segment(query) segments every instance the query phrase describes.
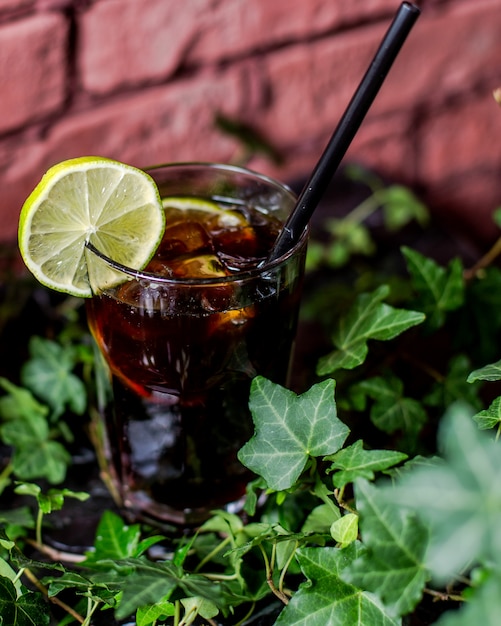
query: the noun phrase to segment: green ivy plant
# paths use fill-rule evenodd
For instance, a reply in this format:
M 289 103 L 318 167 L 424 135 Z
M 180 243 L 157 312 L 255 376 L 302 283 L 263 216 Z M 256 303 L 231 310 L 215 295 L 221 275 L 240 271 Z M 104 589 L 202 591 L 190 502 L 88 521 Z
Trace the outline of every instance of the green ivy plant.
M 75 498 L 85 506 L 88 494 L 65 487 L 75 416 L 84 419 L 93 395 L 90 371 L 92 360 L 83 335 L 67 333 L 55 339 L 32 337 L 29 358 L 21 369 L 19 384 L 1 378 L 0 439 L 10 452 L 1 476 L 1 488 L 28 499 L 29 503 L 16 509 L 0 507 L 0 622 L 3 626 L 134 623 L 138 626 L 240 625 L 260 623 L 281 626 L 398 626 L 432 602 L 434 624 L 441 626 L 497 625 L 501 611 L 501 462 L 501 397 L 496 389 L 501 373 L 498 338 L 501 330 L 501 273 L 491 252 L 469 269 L 458 256 L 442 265 L 408 245 L 400 247 L 397 266 L 378 262 L 378 244 L 362 221 L 381 210 L 388 229 L 426 223 L 425 209 L 409 190 L 383 188 L 371 178 L 369 199 L 351 214 L 327 226 L 328 237 L 313 244 L 309 278 L 322 277 L 322 291 L 306 292 L 302 318 L 326 338 L 309 371 L 300 374 L 305 386 L 298 394 L 259 376 L 252 381 L 249 403 L 256 432 L 239 452 L 240 461 L 257 476 L 248 486 L 244 516 L 219 510 L 191 534 L 179 534 L 140 523 L 128 523 L 115 511 L 103 510 L 92 547 L 69 560 L 43 540 L 53 513 Z M 356 240 L 365 242 L 362 255 Z

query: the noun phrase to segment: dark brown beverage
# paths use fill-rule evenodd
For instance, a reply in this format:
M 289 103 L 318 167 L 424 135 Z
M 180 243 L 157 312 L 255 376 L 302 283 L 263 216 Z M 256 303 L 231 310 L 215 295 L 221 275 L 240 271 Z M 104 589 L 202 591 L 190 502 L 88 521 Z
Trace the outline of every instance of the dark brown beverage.
M 217 207 L 201 199 L 188 200 L 189 209 L 177 198 L 182 208 L 166 205 L 166 230 L 162 243 L 142 275 L 105 291 L 88 301 L 88 323 L 112 374 L 113 405 L 107 408 L 107 424 L 112 466 L 126 507 L 184 524 L 196 523 L 205 518 L 210 510 L 241 499 L 250 475 L 238 461 L 237 451 L 252 435 L 252 421 L 247 407 L 250 381 L 257 373 L 285 385 L 296 326 L 304 250 L 278 266 L 264 271 L 257 269 L 269 250 L 281 226 L 279 221 L 258 207 L 217 203 Z

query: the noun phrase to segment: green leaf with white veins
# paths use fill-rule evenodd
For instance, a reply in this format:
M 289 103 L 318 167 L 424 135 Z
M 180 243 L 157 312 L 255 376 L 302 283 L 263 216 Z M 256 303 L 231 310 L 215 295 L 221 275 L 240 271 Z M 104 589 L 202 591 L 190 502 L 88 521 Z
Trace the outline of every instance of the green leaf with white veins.
M 438 581 L 445 582 L 468 566 L 481 562 L 499 562 L 501 558 L 501 481 L 500 444 L 478 428 L 472 419 L 470 409 L 462 405 L 454 405 L 443 419 L 439 433 L 439 446 L 443 459 L 435 464 L 404 473 L 393 488 L 387 489 L 383 497 L 414 512 L 430 527 L 430 543 L 426 559 L 427 565 Z
M 364 450 L 362 440 L 357 440 L 355 443 L 324 459 L 333 462 L 328 472 L 335 472 L 333 476 L 333 483 L 335 487 L 341 488 L 347 484 L 353 482 L 358 478 L 365 478 L 371 481 L 374 477 L 376 472 L 385 470 L 407 459 L 407 455 L 400 452 L 389 450 Z
M 41 593 L 27 592 L 19 596 L 14 585 L 8 578 L 0 577 L 0 624 L 7 626 L 48 626 L 50 619 L 49 610 L 44 598 Z
M 53 409 L 54 417 L 60 416 L 67 406 L 77 414 L 83 414 L 86 404 L 86 391 L 83 382 L 71 371 L 75 365 L 75 350 L 70 347 L 61 346 L 55 342 L 41 337 L 33 336 L 30 341 L 30 348 L 31 358 L 24 365 L 21 372 L 23 384 L 30 389 Z
M 501 426 L 501 397 L 497 397 L 490 405 L 487 410 L 483 410 L 474 415 L 473 418 L 481 430 L 487 430 L 492 428 Z
M 262 377 L 257 377 L 252 382 L 249 406 L 253 416 L 255 427 L 255 433 L 251 440 L 239 451 L 239 460 L 250 469 L 264 478 L 270 488 L 277 491 L 288 489 L 296 482 L 304 469 L 309 458 L 332 454 L 341 448 L 349 432 L 349 428 L 338 419 L 334 397 L 335 381 L 331 379 L 315 385 L 300 396 Z
M 460 258 L 454 258 L 447 269 L 440 266 L 434 261 L 407 247 L 402 247 L 402 252 L 406 260 L 408 270 L 412 279 L 412 283 L 418 294 L 420 308 L 427 314 L 427 325 L 434 329 L 441 327 L 445 320 L 445 312 L 458 309 L 463 303 L 465 283 L 463 277 L 463 268 Z
M 319 360 L 317 367 L 317 375 L 324 375 L 331 374 L 338 369 L 352 369 L 363 363 L 368 353 L 368 340 L 375 340 L 383 341 L 392 339 L 411 327 L 423 322 L 425 318 L 424 313 L 395 308 L 381 301 L 389 295 L 390 290 L 387 285 L 383 285 L 371 293 L 366 293 L 358 296 L 353 306 L 344 317 L 340 319 L 332 339 L 337 349 Z
M 281 626 L 399 626 L 401 621 L 389 615 L 385 607 L 376 596 L 342 580 L 342 571 L 362 553 L 363 548 L 356 542 L 343 549 L 335 548 L 305 548 L 298 550 L 298 560 L 307 582 L 303 583 L 279 616 L 274 625 Z
M 0 424 L 0 436 L 4 442 L 14 448 L 12 463 L 13 469 L 19 479 L 26 480 L 44 477 L 54 484 L 61 482 L 65 476 L 67 466 L 71 459 L 70 454 L 59 442 L 51 440 L 52 434 L 47 418 L 48 408 L 38 403 L 29 391 L 15 385 L 0 377 L 0 386 L 9 393 L 0 399 L 0 415 L 5 421 Z
M 480 380 L 492 381 L 496 381 L 501 379 L 501 360 L 494 363 L 485 366 L 472 372 L 468 377 L 467 381 L 470 383 Z
M 399 430 L 411 434 L 418 434 L 427 419 L 427 415 L 424 409 L 417 400 L 405 396 L 403 382 L 389 371 L 384 376 L 369 378 L 356 385 L 357 392 L 362 392 L 374 400 L 370 413 L 371 420 L 378 429 L 388 433 L 393 433 Z
M 392 608 L 394 614 L 402 615 L 412 611 L 422 597 L 423 589 L 429 576 L 424 564 L 424 556 L 428 543 L 428 535 L 425 527 L 414 514 L 382 499 L 379 488 L 364 480 L 358 480 L 355 486 L 356 505 L 360 516 L 359 522 L 362 539 L 367 551 L 346 570 L 345 580 L 377 594 L 387 606 Z

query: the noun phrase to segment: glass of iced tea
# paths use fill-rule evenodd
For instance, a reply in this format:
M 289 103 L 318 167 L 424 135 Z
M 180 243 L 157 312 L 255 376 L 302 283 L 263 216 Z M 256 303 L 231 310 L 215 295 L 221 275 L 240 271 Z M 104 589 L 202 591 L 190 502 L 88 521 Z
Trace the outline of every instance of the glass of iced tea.
M 237 460 L 237 452 L 252 435 L 253 428 L 248 406 L 250 382 L 258 374 L 281 384 L 287 384 L 298 314 L 306 248 L 307 233 L 293 250 L 271 264 L 263 263 L 296 199 L 287 187 L 265 176 L 234 166 L 192 163 L 164 165 L 147 170 L 158 185 L 166 213 L 165 235 L 156 253 L 143 272 L 123 267 L 93 248 L 93 267 L 98 270 L 90 276 L 94 296 L 87 301 L 88 323 L 111 375 L 111 400 L 102 410 L 106 427 L 105 446 L 110 473 L 125 508 L 139 517 L 149 517 L 183 525 L 196 525 L 207 517 L 211 510 L 240 502 L 251 475 Z M 103 287 L 102 277 L 107 271 L 114 278 Z

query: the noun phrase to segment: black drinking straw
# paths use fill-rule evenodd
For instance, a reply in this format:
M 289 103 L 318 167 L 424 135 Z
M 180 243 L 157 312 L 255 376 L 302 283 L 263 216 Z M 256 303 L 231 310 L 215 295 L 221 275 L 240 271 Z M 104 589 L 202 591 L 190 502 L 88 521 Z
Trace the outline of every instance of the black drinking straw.
M 417 6 L 404 1 L 396 14 L 372 62 L 336 128 L 327 146 L 314 169 L 310 178 L 300 195 L 297 203 L 276 240 L 266 264 L 280 257 L 293 247 L 300 239 L 302 234 L 324 193 L 386 77 L 406 38 L 421 12 Z

